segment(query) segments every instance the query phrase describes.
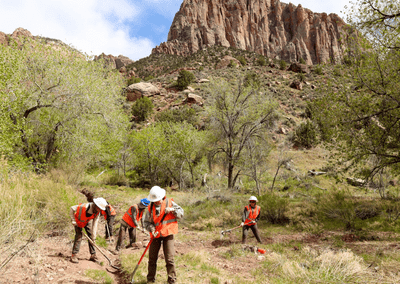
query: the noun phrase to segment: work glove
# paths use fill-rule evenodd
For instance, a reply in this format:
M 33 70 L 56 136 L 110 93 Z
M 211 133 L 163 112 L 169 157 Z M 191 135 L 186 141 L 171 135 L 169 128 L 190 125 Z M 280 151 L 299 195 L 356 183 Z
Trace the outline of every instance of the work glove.
M 76 221 L 72 221 L 72 225 L 77 226 L 77 225 Z
M 244 226 L 244 222 L 243 221 L 240 225 L 242 228 Z
M 165 213 L 167 214 L 173 212 L 175 212 L 175 208 L 173 207 L 168 207 L 165 209 Z

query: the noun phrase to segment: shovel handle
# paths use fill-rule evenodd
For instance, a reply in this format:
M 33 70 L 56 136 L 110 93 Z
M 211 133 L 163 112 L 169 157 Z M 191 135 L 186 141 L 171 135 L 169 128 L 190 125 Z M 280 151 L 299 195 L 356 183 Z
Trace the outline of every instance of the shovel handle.
M 154 238 L 152 237 L 146 247 L 145 250 L 142 255 L 133 272 L 132 275 L 131 283 L 134 283 L 134 276 L 142 260 L 148 249 Z

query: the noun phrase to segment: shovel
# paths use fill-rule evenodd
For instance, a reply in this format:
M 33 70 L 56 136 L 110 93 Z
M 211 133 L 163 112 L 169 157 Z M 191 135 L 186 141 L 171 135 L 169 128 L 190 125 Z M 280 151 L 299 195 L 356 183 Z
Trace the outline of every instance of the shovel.
M 96 245 L 92 239 L 87 236 L 85 232 L 82 232 L 83 234 L 88 240 L 96 249 L 100 251 L 100 252 L 108 261 L 110 266 L 115 269 L 118 270 L 120 270 L 120 268 L 113 265 L 112 262 L 100 248 Z M 112 272 L 114 271 L 109 271 Z
M 224 235 L 224 234 L 228 233 L 229 231 L 229 234 L 232 230 L 242 227 L 240 224 L 239 226 L 226 230 L 222 230 L 220 234 L 221 234 L 221 239 Z M 251 221 L 251 222 L 246 223 L 242 226 L 248 225 L 254 223 L 255 223 L 255 221 Z

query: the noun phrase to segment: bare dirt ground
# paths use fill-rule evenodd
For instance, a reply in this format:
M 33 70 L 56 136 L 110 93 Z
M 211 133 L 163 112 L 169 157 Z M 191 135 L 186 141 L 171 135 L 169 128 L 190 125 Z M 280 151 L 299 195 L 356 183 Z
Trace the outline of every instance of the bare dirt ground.
M 127 284 L 126 276 L 111 272 L 115 270 L 110 267 L 106 258 L 97 251 L 100 263 L 89 261 L 90 256 L 87 241 L 83 240 L 78 258 L 80 263 L 76 264 L 70 262 L 71 251 L 73 243 L 67 236 L 58 236 L 54 233 L 50 233 L 29 243 L 23 250 L 18 249 L 26 244 L 15 245 L 1 248 L 0 265 L 4 265 L 0 271 L 0 283 L 40 283 L 77 284 L 104 283 L 104 281 L 97 281 L 87 276 L 87 270 L 105 271 L 115 283 Z M 242 279 L 252 280 L 251 271 L 262 258 L 262 254 L 255 252 L 254 256 L 247 257 L 245 263 L 242 259 L 232 258 L 228 259 L 220 256 L 229 250 L 232 245 L 241 243 L 236 234 L 228 234 L 221 238 L 219 232 L 214 234 L 215 238 L 209 238 L 201 232 L 193 231 L 183 227 L 179 233 L 182 241 L 176 240 L 176 251 L 177 255 L 183 255 L 195 250 L 207 251 L 212 257 L 212 264 L 229 274 L 236 275 L 240 274 Z M 305 244 L 314 247 L 324 247 L 329 246 L 333 236 L 341 233 L 335 232 L 329 232 L 317 237 L 302 233 L 276 236 L 262 239 L 264 244 L 292 244 L 295 252 L 297 243 Z M 395 242 L 367 241 L 360 241 L 350 234 L 343 234 L 339 237 L 345 242 L 346 246 L 350 248 L 356 253 L 374 253 L 378 250 L 383 251 L 400 250 L 400 245 Z M 114 266 L 119 266 L 119 257 L 102 248 Z M 148 238 L 142 234 L 138 232 L 138 240 L 144 244 Z M 242 247 L 250 250 L 255 243 L 255 239 L 250 239 L 247 246 Z M 185 269 L 185 265 L 178 265 L 177 270 L 179 279 L 179 269 Z M 123 250 L 123 254 L 133 252 L 132 248 Z M 144 251 L 144 245 L 136 250 Z M 18 251 L 11 259 L 12 253 Z M 145 261 L 141 265 L 148 266 Z M 114 245 L 108 247 L 113 250 Z M 380 239 L 385 238 L 383 234 Z M 4 263 L 9 260 L 5 266 Z

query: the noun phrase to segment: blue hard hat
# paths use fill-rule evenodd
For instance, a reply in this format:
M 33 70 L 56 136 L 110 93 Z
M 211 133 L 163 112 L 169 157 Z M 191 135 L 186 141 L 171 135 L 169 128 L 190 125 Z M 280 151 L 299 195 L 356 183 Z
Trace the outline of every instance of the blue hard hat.
M 150 202 L 147 198 L 143 198 L 145 199 L 141 199 L 140 203 L 141 201 L 141 205 L 142 203 L 144 206 L 148 206 L 150 203 Z

